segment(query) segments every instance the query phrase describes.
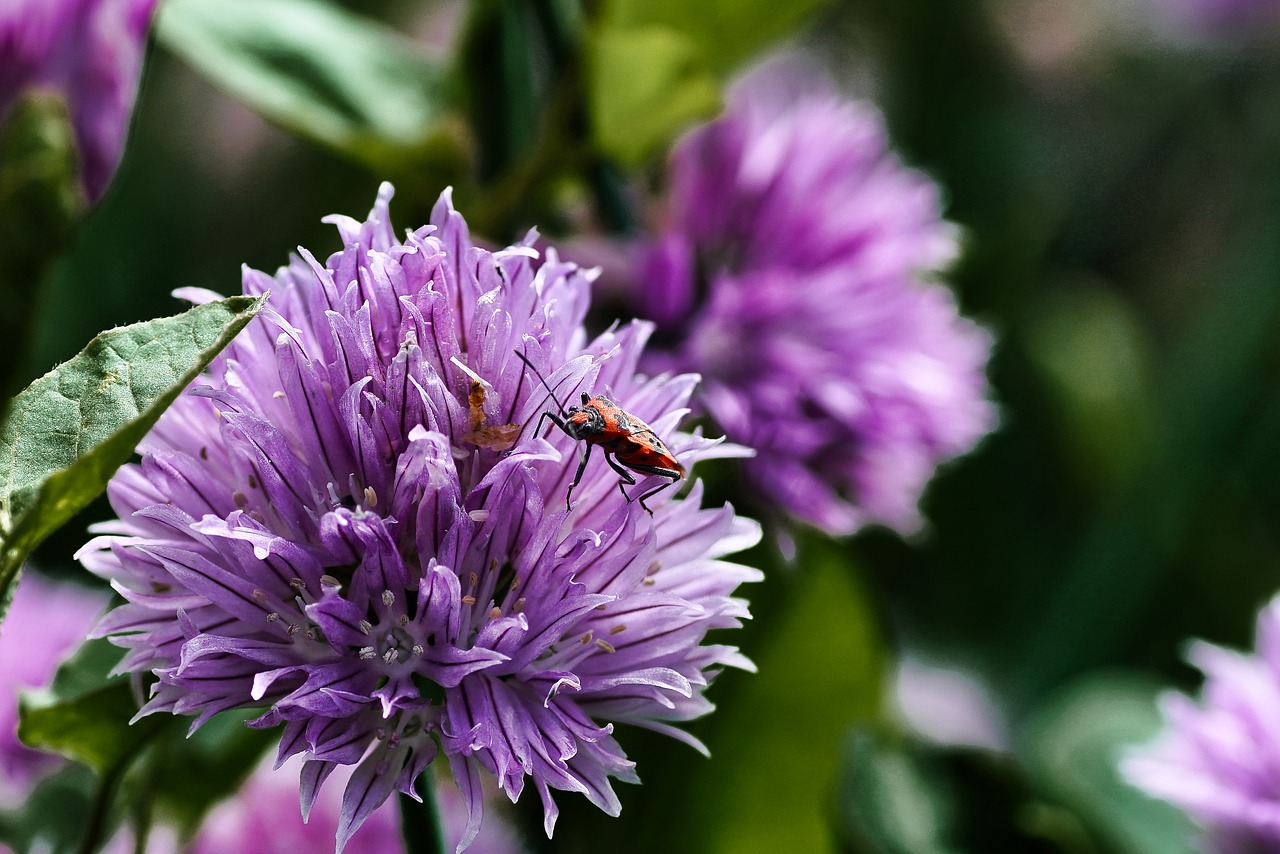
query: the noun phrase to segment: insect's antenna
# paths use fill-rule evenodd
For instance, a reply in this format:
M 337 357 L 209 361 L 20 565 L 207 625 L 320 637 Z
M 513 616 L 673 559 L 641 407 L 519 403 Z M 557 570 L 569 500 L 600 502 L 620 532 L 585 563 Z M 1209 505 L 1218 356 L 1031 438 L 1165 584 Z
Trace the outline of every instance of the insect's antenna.
M 547 381 L 524 353 L 518 350 L 513 350 L 516 356 L 529 367 L 547 390 L 552 399 L 556 404 L 562 417 L 566 411 L 566 408 Z

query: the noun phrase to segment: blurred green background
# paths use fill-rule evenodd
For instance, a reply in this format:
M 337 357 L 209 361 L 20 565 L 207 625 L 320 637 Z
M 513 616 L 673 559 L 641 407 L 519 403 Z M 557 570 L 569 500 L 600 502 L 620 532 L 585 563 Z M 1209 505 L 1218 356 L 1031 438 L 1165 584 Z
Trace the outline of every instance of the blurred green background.
M 1180 851 L 1190 844 L 1189 824 L 1120 783 L 1110 765 L 1123 745 L 1149 739 L 1158 721 L 1151 700 L 1160 685 L 1194 689 L 1198 675 L 1179 658 L 1188 637 L 1249 647 L 1255 610 L 1280 587 L 1280 382 L 1280 44 L 1271 32 L 1196 41 L 1161 27 L 1156 6 L 1064 0 L 824 2 L 354 2 L 344 5 L 369 28 L 370 53 L 396 30 L 404 57 L 339 91 L 330 68 L 302 63 L 281 40 L 250 44 L 244 31 L 203 22 L 187 0 L 163 8 L 126 158 L 111 193 L 85 223 L 42 294 L 28 378 L 71 356 L 99 329 L 177 311 L 168 291 L 190 284 L 235 293 L 241 263 L 273 271 L 299 243 L 324 256 L 335 244 L 323 214 L 366 212 L 382 178 L 396 182 L 396 227 L 419 224 L 446 183 L 477 231 L 500 243 L 537 223 L 550 238 L 626 236 L 643 227 L 669 142 L 682 127 L 715 113 L 725 79 L 762 52 L 785 44 L 815 53 L 848 92 L 879 104 L 902 158 L 938 180 L 967 249 L 950 278 L 965 310 L 997 335 L 990 373 L 1002 427 L 936 478 L 924 499 L 928 530 L 910 541 L 878 529 L 835 544 L 804 535 L 797 567 L 783 567 L 768 546 L 755 552 L 771 577 L 747 592 L 759 617 L 741 642 L 762 672 L 727 675 L 710 693 L 722 708 L 692 728 L 712 747 L 712 761 L 638 733 L 620 734 L 647 784 L 623 789 L 624 816 L 611 820 L 566 796 L 555 843 L 530 841 L 548 851 Z M 986 686 L 1003 750 L 942 747 L 912 733 L 894 710 L 895 662 L 903 656 L 964 671 Z M 86 524 L 108 514 L 101 502 L 41 548 L 40 566 L 67 575 Z M 313 0 L 271 0 L 257 14 L 320 15 L 312 45 L 338 63 L 341 41 L 325 43 L 323 21 L 341 7 Z M 361 104 L 362 85 L 400 85 L 389 116 Z M 223 72 L 252 54 L 244 81 Z M 263 24 L 238 1 L 226 13 Z

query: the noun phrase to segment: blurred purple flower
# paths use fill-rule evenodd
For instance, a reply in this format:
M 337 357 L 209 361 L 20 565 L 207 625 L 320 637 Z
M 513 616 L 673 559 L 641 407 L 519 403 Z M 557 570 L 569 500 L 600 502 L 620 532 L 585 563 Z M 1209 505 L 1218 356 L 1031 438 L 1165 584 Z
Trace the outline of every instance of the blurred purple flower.
M 158 0 L 0 0 L 0 123 L 6 118 L 17 98 L 29 88 L 47 88 L 58 92 L 67 102 L 78 151 L 81 183 L 91 202 L 101 197 L 120 159 L 138 85 L 146 34 Z
M 621 809 L 609 778 L 635 782 L 636 772 L 612 736 L 614 723 L 634 723 L 698 744 L 672 724 L 710 711 L 703 689 L 722 666 L 751 666 L 731 647 L 701 643 L 708 629 L 738 626 L 747 609 L 732 590 L 759 573 L 718 558 L 755 542 L 759 527 L 723 508 L 702 509 L 699 483 L 680 501 L 662 492 L 651 515 L 619 493 L 617 475 L 600 460 L 588 467 L 571 512 L 563 506 L 579 449 L 557 430 L 545 441 L 526 428 L 548 405 L 548 393 L 514 355 L 521 349 L 565 400 L 585 390 L 607 391 L 664 436 L 685 465 L 730 452 L 710 439 L 675 432 L 696 377 L 641 378 L 634 373 L 649 327 L 633 322 L 588 341 L 582 326 L 592 275 L 548 252 L 542 263 L 527 241 L 493 253 L 473 246 L 464 221 L 444 193 L 427 225 L 397 241 L 387 216 L 391 186 L 384 184 L 368 222 L 331 216 L 345 247 L 322 264 L 304 250 L 274 277 L 245 269 L 245 293 L 272 292 L 270 306 L 169 411 L 141 446 L 142 463 L 121 469 L 107 490 L 119 520 L 102 525 L 80 558 L 128 599 L 96 629 L 128 649 L 120 670 L 152 670 L 160 679 L 142 712 L 197 713 L 196 725 L 225 708 L 268 707 L 254 726 L 283 726 L 279 758 L 304 755 L 301 789 L 304 813 L 335 766 L 360 763 L 346 788 L 339 845 L 395 790 L 406 791 L 442 749 L 471 815 L 462 848 L 480 827 L 482 769 L 515 801 L 529 778 L 543 800 L 548 835 L 558 814 L 550 790 L 578 792 L 612 815 Z M 650 476 L 632 488 L 637 495 L 660 482 Z
M 988 333 L 960 316 L 950 291 L 926 280 L 957 254 L 956 228 L 940 219 L 938 189 L 924 176 L 905 168 L 889 149 L 882 121 L 872 106 L 842 99 L 825 86 L 774 65 L 761 68 L 731 90 L 725 115 L 685 136 L 671 157 L 665 231 L 640 264 L 639 313 L 654 319 L 668 351 L 651 359 L 655 367 L 701 372 L 705 380 L 703 404 L 730 437 L 758 451 L 746 468 L 757 489 L 789 514 L 833 534 L 846 534 L 873 520 L 909 532 L 920 525 L 916 500 L 939 462 L 968 450 L 996 422 L 983 373 L 991 345 Z
M 317 798 L 308 820 L 304 822 L 298 810 L 297 777 L 303 763 L 297 756 L 278 770 L 265 763 L 254 772 L 237 794 L 209 812 L 192 842 L 184 850 L 189 854 L 219 854 L 230 851 L 252 850 L 261 854 L 290 854 L 319 851 L 332 843 L 342 810 L 342 788 L 350 776 L 351 767 L 338 767 L 331 779 L 340 786 L 329 785 Z M 404 851 L 398 807 L 392 801 L 377 809 L 351 838 L 345 850 L 346 854 L 396 854 Z M 490 818 L 473 842 L 474 850 L 483 854 L 515 854 L 524 850 L 510 824 Z M 453 786 L 438 789 L 437 802 L 442 832 L 447 840 L 459 840 L 467 822 L 467 810 Z
M 1168 692 L 1159 699 L 1166 728 L 1155 742 L 1134 752 L 1122 762 L 1122 772 L 1134 785 L 1185 810 L 1208 830 L 1207 849 L 1220 853 L 1280 850 L 1280 596 L 1272 601 L 1258 616 L 1256 654 L 1240 653 L 1201 641 L 1192 645 L 1187 658 L 1206 675 L 1199 703 L 1180 693 Z
M 1280 19 L 1280 2 L 1276 0 L 1144 0 L 1152 14 L 1170 29 L 1188 37 L 1200 40 L 1231 36 L 1247 37 Z
M 925 661 L 908 654 L 901 658 L 893 676 L 891 698 L 899 716 L 919 736 L 939 744 L 975 747 L 998 751 L 1009 751 L 1010 742 L 1008 722 L 995 694 L 977 674 L 963 669 Z
M 47 686 L 59 664 L 84 641 L 108 601 L 105 596 L 71 584 L 54 584 L 29 571 L 21 580 L 5 619 L 0 625 L 0 695 L 4 696 L 0 710 L 0 801 L 9 806 L 18 806 L 39 776 L 57 767 L 61 759 L 29 748 L 19 743 L 16 732 L 18 721 L 18 695 L 20 691 Z

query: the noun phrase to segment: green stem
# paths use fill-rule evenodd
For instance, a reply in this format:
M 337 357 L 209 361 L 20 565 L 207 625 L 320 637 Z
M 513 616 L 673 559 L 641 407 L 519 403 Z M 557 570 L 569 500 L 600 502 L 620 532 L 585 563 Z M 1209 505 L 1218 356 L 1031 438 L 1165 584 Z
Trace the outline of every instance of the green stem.
M 445 840 L 435 793 L 435 786 L 428 771 L 418 777 L 417 787 L 423 798 L 420 802 L 402 792 L 397 795 L 401 818 L 401 832 L 407 854 L 448 854 L 448 848 Z
M 0 360 L 0 417 L 7 406 L 7 400 L 25 385 L 32 321 L 40 290 L 53 265 L 67 245 L 87 206 L 78 184 L 74 148 L 64 104 L 55 97 L 37 94 L 23 97 L 10 112 L 0 131 L 0 267 L 0 339 L 5 342 L 7 357 Z
M 110 805 L 121 779 L 135 757 L 131 756 L 121 759 L 102 775 L 77 849 L 78 854 L 91 854 L 101 848 L 104 841 Z

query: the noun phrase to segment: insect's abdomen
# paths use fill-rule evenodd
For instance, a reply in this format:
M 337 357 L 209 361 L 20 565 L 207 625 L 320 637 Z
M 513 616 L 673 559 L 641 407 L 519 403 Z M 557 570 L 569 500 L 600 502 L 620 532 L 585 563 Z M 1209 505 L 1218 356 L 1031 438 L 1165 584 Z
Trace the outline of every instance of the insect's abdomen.
M 664 443 L 651 428 L 645 428 L 614 441 L 607 449 L 623 464 L 630 467 L 648 467 L 668 469 L 677 471 L 684 477 L 684 469 Z

